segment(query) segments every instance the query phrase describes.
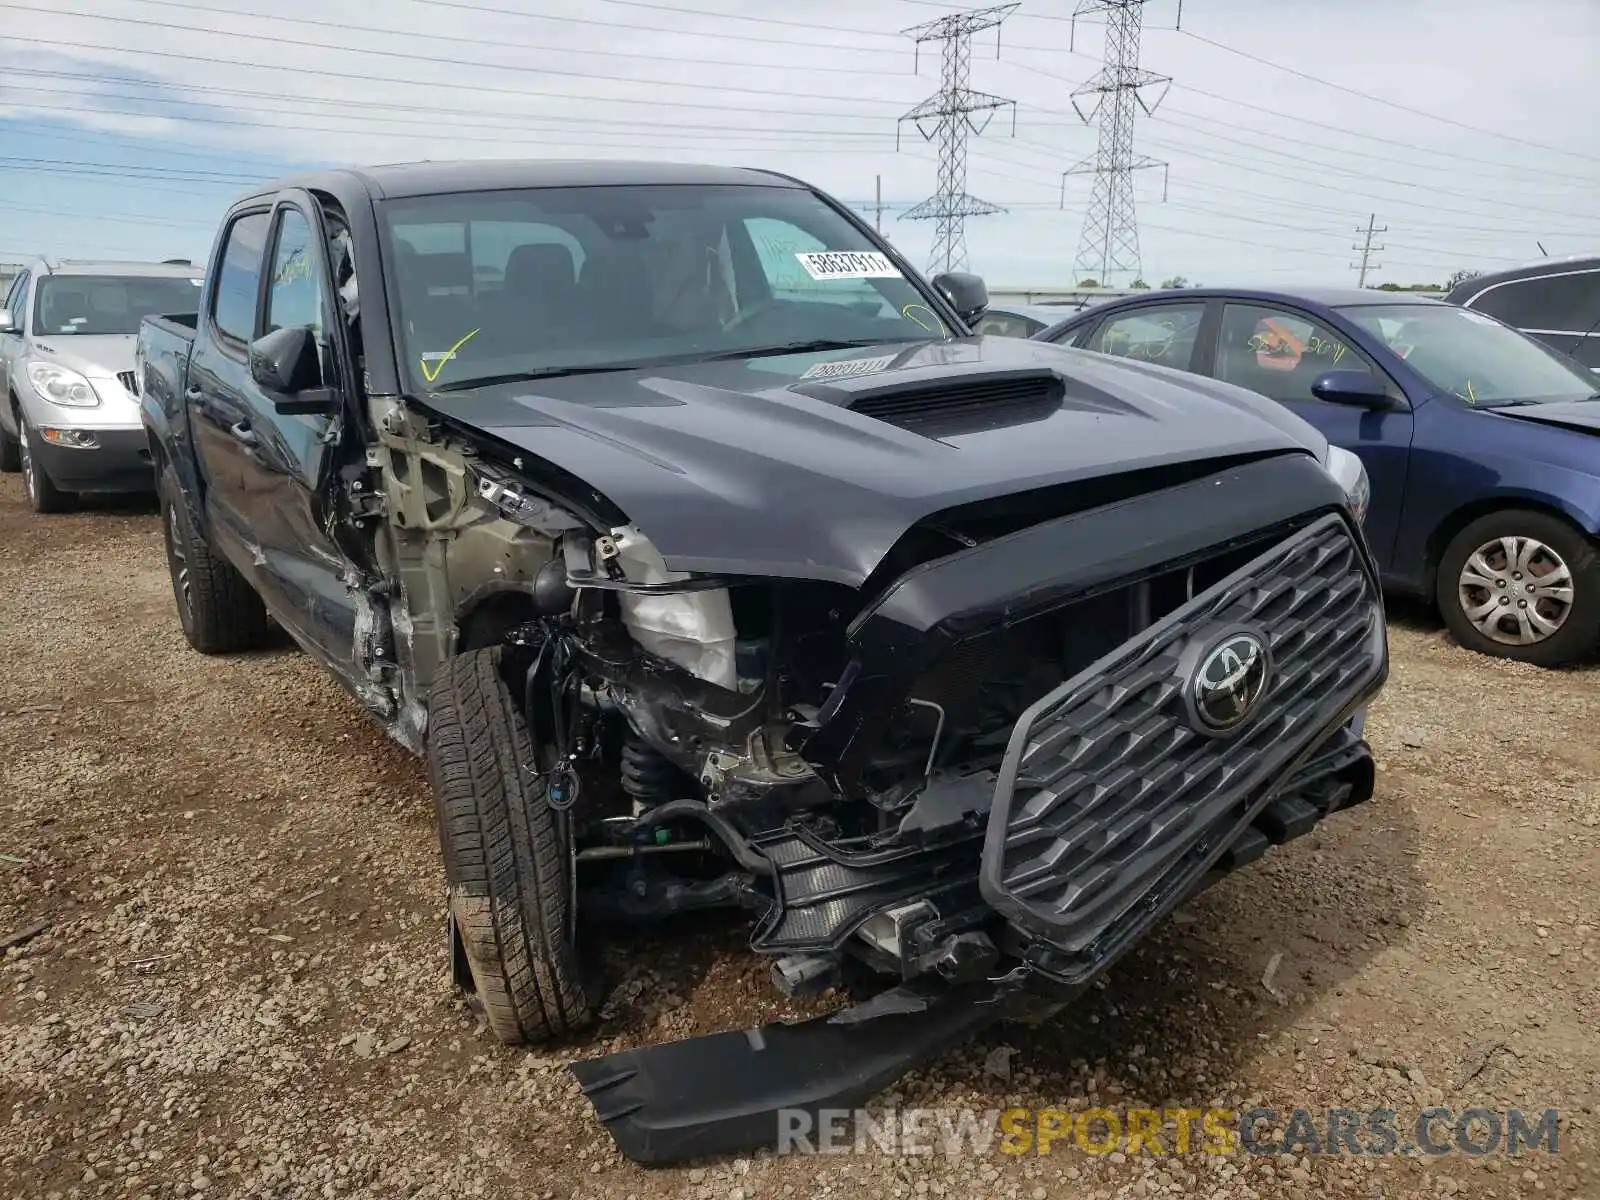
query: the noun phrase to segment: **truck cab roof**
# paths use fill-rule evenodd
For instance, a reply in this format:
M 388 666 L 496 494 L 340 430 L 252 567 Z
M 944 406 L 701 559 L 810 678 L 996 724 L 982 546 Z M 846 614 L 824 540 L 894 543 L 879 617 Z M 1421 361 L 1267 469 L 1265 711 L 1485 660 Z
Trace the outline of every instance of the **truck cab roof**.
M 502 160 L 420 161 L 313 172 L 286 178 L 249 193 L 251 197 L 265 195 L 287 188 L 327 191 L 342 200 L 357 189 L 374 198 L 401 198 L 450 193 L 581 186 L 742 185 L 799 188 L 805 185 L 783 175 L 756 169 L 691 164 L 625 160 Z

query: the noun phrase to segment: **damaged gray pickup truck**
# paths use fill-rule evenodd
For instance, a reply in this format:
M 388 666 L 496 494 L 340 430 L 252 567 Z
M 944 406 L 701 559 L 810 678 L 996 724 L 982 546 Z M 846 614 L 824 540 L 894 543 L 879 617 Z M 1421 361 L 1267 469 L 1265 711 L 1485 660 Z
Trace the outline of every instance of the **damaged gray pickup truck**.
M 960 273 L 926 280 L 848 209 L 802 182 L 761 171 L 645 164 L 497 162 L 405 165 L 307 175 L 241 198 L 219 230 L 196 313 L 147 318 L 139 340 L 141 410 L 157 467 L 171 576 L 185 636 L 206 654 L 251 649 L 281 626 L 430 767 L 445 868 L 452 971 L 505 1043 L 567 1038 L 595 1018 L 606 927 L 717 907 L 744 913 L 776 986 L 792 996 L 834 987 L 846 1001 L 833 1015 L 620 1052 L 571 1066 L 623 1153 L 647 1163 L 774 1144 L 779 1110 L 849 1107 L 990 1021 L 1058 1010 L 1185 898 L 1373 792 L 1361 715 L 1388 675 L 1383 605 L 1360 527 L 1366 484 L 1358 463 L 1266 398 L 1139 362 L 968 332 L 987 302 L 982 281 Z

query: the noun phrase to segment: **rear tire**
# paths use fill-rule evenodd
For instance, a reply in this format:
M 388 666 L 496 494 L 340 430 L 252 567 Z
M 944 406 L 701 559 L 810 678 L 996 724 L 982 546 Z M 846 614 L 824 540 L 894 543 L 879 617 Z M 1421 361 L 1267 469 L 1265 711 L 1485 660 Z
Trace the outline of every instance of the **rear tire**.
M 1546 667 L 1563 665 L 1591 658 L 1600 642 L 1600 551 L 1583 533 L 1560 518 L 1534 510 L 1506 509 L 1477 518 L 1452 538 L 1441 557 L 1436 580 L 1436 600 L 1444 621 L 1460 644 L 1476 652 Z
M 194 650 L 210 655 L 257 649 L 269 643 L 268 617 L 263 602 L 240 573 L 223 558 L 215 554 L 193 526 L 171 467 L 163 469 L 157 486 L 170 578 L 184 636 Z
M 539 758 L 529 727 L 501 677 L 501 647 L 461 653 L 445 664 L 429 695 L 426 758 L 434 794 L 453 922 L 479 1001 L 493 1035 L 510 1046 L 544 1041 L 574 1033 L 592 1020 L 597 997 L 569 934 L 573 922 L 570 848 L 537 771 Z
M 20 413 L 18 419 L 20 442 L 18 448 L 20 469 L 24 476 L 25 488 L 30 505 L 37 514 L 55 514 L 73 511 L 78 505 L 78 494 L 57 487 L 44 468 L 39 453 L 40 439 Z

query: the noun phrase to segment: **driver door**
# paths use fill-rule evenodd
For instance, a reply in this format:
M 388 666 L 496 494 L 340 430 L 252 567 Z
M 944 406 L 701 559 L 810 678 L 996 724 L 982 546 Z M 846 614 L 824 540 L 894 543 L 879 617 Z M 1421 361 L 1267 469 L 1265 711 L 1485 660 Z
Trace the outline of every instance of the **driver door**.
M 354 668 L 355 606 L 344 580 L 344 558 L 327 530 L 331 475 L 344 415 L 280 413 L 274 396 L 251 379 L 244 390 L 238 501 L 259 549 L 258 583 L 275 616 L 293 625 L 295 634 L 317 644 L 337 669 Z M 321 386 L 333 388 L 348 406 L 352 377 L 340 339 L 327 256 L 327 237 L 320 208 L 306 192 L 281 193 L 273 210 L 257 337 L 288 327 L 310 328 L 317 344 Z

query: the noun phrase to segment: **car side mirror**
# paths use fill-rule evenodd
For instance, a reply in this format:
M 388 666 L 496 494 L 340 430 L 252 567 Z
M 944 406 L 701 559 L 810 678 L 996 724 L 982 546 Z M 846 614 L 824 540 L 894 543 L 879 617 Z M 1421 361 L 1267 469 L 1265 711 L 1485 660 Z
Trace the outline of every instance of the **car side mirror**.
M 288 414 L 314 414 L 330 412 L 337 404 L 334 389 L 322 387 L 319 350 L 312 330 L 304 326 L 288 326 L 270 332 L 252 342 L 247 350 L 251 379 L 268 394 L 278 412 Z
M 14 319 L 10 311 L 6 309 L 0 309 L 0 334 L 11 333 L 16 331 Z
M 1324 402 L 1372 410 L 1386 410 L 1395 406 L 1385 381 L 1370 372 L 1353 370 L 1331 370 L 1317 377 L 1311 386 L 1311 394 Z
M 933 284 L 957 312 L 963 321 L 969 325 L 983 315 L 990 303 L 986 284 L 981 277 L 965 272 L 946 272 L 934 277 Z

